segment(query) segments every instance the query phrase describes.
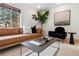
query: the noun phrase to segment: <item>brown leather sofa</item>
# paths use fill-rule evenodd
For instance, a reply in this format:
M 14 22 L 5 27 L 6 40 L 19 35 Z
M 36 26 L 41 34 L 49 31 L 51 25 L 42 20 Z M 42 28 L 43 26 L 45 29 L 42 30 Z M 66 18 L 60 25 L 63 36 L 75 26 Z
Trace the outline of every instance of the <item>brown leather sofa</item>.
M 32 40 L 36 38 L 38 38 L 42 36 L 42 33 L 40 29 L 37 29 L 37 31 L 38 33 L 24 34 L 23 33 L 22 28 L 0 28 L 0 49 L 2 49 L 10 47 L 21 43 L 22 42 Z

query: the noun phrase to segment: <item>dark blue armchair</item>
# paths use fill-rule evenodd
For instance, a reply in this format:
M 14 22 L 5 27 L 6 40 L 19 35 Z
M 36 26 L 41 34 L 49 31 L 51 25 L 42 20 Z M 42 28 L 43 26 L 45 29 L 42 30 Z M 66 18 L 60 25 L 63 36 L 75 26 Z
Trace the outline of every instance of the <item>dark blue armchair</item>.
M 66 38 L 67 34 L 65 31 L 66 30 L 62 27 L 58 27 L 54 30 L 56 31 L 49 31 L 49 33 L 48 33 L 50 37 L 54 37 L 59 38 L 64 40 Z

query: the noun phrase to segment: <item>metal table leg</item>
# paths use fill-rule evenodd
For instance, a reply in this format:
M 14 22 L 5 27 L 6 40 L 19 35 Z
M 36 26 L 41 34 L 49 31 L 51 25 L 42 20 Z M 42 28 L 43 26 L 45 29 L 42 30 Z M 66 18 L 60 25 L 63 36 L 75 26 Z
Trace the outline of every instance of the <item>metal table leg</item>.
M 20 56 L 22 56 L 22 45 L 20 48 Z
M 55 52 L 53 56 L 56 56 L 59 51 L 60 47 L 60 42 L 58 42 L 58 48 L 56 52 Z
M 39 57 L 39 52 L 38 55 Z
M 31 55 L 29 54 L 33 53 L 33 51 L 28 54 L 24 56 L 26 56 Z
M 53 56 L 57 56 L 55 55 L 59 52 L 60 46 L 60 42 L 58 42 L 58 47 L 52 46 L 50 47 L 57 48 L 57 50 L 54 54 Z
M 60 47 L 60 42 L 58 42 L 58 50 Z

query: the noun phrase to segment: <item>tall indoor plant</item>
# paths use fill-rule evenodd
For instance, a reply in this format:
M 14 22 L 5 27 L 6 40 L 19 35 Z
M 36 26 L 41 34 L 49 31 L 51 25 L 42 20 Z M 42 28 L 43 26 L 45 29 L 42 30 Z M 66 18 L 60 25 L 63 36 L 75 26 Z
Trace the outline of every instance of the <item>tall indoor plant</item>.
M 45 22 L 48 17 L 49 13 L 49 10 L 41 10 L 37 11 L 37 14 L 31 16 L 33 16 L 33 19 L 37 20 L 41 22 L 41 28 L 42 26 Z

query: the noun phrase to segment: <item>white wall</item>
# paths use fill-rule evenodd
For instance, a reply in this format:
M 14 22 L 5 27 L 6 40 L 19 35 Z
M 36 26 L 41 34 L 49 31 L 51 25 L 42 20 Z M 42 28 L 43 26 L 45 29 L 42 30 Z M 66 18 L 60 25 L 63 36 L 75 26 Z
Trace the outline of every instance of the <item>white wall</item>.
M 32 15 L 35 14 L 35 10 L 34 10 L 30 8 L 25 8 L 23 9 L 22 10 L 22 15 L 21 13 L 22 19 L 22 25 L 26 27 L 31 26 L 29 27 L 34 26 L 35 22 L 33 18 L 32 20 Z
M 71 10 L 71 14 L 70 25 L 68 26 L 61 26 L 64 27 L 67 33 L 69 31 L 76 32 L 78 33 L 74 35 L 76 39 L 77 38 L 78 40 L 79 35 L 78 31 L 79 33 L 79 4 L 75 4 L 71 3 L 72 4 L 63 4 L 59 5 L 54 8 L 51 8 L 49 18 L 46 25 L 45 24 L 46 28 L 45 27 L 46 31 L 53 30 L 58 26 L 54 26 L 54 13 L 57 12 L 63 11 L 66 10 Z M 69 39 L 69 34 L 68 37 Z

